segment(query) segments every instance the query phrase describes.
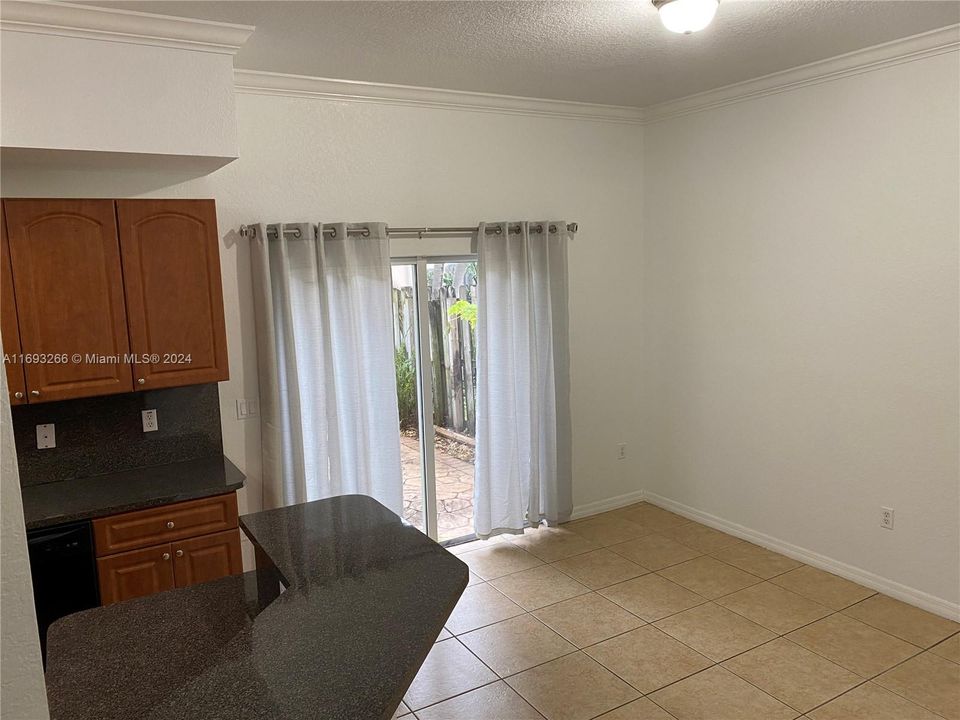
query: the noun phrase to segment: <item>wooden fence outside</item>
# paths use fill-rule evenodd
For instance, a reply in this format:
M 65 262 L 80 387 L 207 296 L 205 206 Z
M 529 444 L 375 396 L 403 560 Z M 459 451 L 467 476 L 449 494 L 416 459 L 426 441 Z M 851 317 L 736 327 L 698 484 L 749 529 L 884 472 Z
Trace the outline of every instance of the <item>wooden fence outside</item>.
M 430 333 L 430 369 L 434 406 L 434 425 L 473 437 L 476 429 L 476 333 L 466 319 L 449 316 L 450 308 L 460 299 L 473 303 L 477 303 L 477 289 L 475 285 L 462 285 L 456 288 L 450 287 L 432 288 L 428 300 L 428 322 Z M 411 359 L 415 358 L 415 301 L 413 287 L 393 288 L 395 348 L 404 347 Z

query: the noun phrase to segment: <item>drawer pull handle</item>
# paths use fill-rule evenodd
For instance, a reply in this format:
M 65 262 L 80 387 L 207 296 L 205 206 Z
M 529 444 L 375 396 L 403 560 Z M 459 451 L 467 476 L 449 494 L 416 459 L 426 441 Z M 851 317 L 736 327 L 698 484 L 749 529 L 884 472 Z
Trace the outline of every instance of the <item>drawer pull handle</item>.
M 183 550 L 177 550 L 176 553 L 176 557 L 183 557 L 184 553 Z
M 172 529 L 175 527 L 175 523 L 173 521 L 169 521 L 165 524 L 168 529 Z
M 145 383 L 145 379 L 143 378 L 137 378 L 139 379 L 137 381 L 139 385 L 144 385 Z
M 32 396 L 37 397 L 41 394 L 39 390 L 32 390 L 31 393 Z
M 18 391 L 14 393 L 14 397 L 17 399 L 22 399 L 23 397 L 23 392 L 19 391 Z
M 170 553 L 163 553 L 162 558 L 165 562 L 166 561 L 170 560 Z

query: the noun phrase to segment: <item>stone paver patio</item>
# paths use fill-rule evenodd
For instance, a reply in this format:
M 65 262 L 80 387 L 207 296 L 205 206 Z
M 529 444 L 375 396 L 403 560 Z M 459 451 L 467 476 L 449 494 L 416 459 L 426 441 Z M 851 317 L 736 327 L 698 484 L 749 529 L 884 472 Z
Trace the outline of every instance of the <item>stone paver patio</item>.
M 450 540 L 473 534 L 473 494 L 474 466 L 470 463 L 453 456 L 436 447 L 435 456 L 437 492 L 439 540 Z M 419 440 L 414 437 L 401 436 L 401 454 L 404 488 L 404 519 L 418 527 L 423 528 L 420 457 Z

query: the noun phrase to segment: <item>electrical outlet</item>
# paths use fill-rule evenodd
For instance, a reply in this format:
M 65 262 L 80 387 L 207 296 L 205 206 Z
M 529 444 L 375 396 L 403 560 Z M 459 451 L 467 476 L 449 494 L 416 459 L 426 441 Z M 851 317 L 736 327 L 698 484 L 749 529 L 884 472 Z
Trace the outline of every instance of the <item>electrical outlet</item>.
M 881 507 L 881 511 L 880 526 L 885 529 L 891 530 L 894 529 L 894 509 L 886 507 Z
M 50 449 L 56 447 L 55 424 L 41 424 L 36 426 L 37 446 L 38 449 Z
M 626 443 L 621 443 L 617 445 L 618 451 L 617 460 L 625 460 L 627 455 L 626 452 Z
M 251 418 L 258 416 L 258 400 L 254 399 L 236 399 L 236 412 L 238 421 Z
M 156 409 L 142 410 L 142 424 L 144 433 L 158 431 L 158 421 Z

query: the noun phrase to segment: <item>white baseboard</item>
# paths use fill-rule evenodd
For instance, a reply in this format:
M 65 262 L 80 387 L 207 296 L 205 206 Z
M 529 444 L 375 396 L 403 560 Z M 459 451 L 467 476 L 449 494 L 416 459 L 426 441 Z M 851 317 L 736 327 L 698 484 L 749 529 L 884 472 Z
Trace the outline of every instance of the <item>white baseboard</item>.
M 642 501 L 645 497 L 644 491 L 640 490 L 611 498 L 598 501 L 575 507 L 571 516 L 572 521 L 578 519 L 628 506 Z
M 650 492 L 637 493 L 651 503 L 693 520 L 769 549 L 878 591 L 907 603 L 955 621 L 960 621 L 960 604 L 946 600 L 859 568 L 756 531 Z M 616 502 L 621 498 L 614 498 L 610 502 Z M 590 507 L 604 503 L 593 503 Z

